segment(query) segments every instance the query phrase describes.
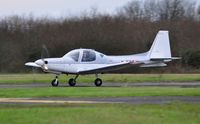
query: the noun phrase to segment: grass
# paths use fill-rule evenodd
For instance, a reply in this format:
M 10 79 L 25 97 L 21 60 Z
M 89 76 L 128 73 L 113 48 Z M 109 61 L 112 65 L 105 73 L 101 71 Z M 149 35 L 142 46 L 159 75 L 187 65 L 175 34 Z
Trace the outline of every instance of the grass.
M 191 104 L 178 102 L 174 103 L 157 105 L 150 105 L 114 104 L 84 104 L 44 105 L 8 104 L 0 104 L 0 123 L 5 124 L 25 124 L 29 123 L 34 124 L 104 124 L 108 124 L 112 123 L 119 124 L 158 124 L 170 124 L 174 123 L 179 124 L 200 124 L 200 104 Z M 120 97 L 143 96 L 200 96 L 200 88 L 190 88 L 168 87 L 55 87 L 41 87 L 39 88 L 5 88 L 0 89 L 0 98 L 22 98 L 55 97 Z M 157 82 L 164 81 L 170 82 L 174 81 L 178 82 L 185 81 L 200 81 L 200 74 L 131 74 L 108 74 L 101 77 L 105 82 L 122 82 L 126 83 L 128 82 L 132 83 L 137 82 Z M 0 77 L 0 83 L 5 83 L 9 84 L 16 83 L 49 83 L 53 79 L 53 75 L 47 74 L 2 74 Z M 77 81 L 81 83 L 84 82 L 93 82 L 95 76 L 81 76 Z M 66 82 L 71 76 L 67 77 L 63 74 L 60 78 L 60 82 Z
M 139 105 L 117 104 L 101 104 L 90 105 L 92 104 L 86 105 L 65 105 L 61 106 L 41 105 L 0 105 L 0 116 L 2 124 L 30 124 L 28 123 L 35 124 L 109 124 L 113 123 L 118 124 L 161 124 L 200 124 L 200 105 L 198 104 L 174 103 L 169 104 L 159 105 Z
M 174 82 L 191 81 L 200 81 L 200 74 L 104 74 L 106 75 L 101 75 L 101 79 L 102 78 L 104 82 L 122 82 L 127 83 L 127 82 L 131 83 L 138 82 L 171 82 L 176 81 Z M 51 82 L 54 77 L 54 75 L 50 74 L 1 74 L 0 77 L 0 83 L 47 83 Z M 95 77 L 94 75 L 89 75 L 85 76 L 81 76 L 76 80 L 81 83 L 87 82 L 86 83 L 94 81 Z M 59 78 L 60 82 L 67 82 L 69 78 L 73 77 L 75 76 L 69 76 L 61 75 Z
M 141 96 L 200 96 L 200 88 L 188 88 L 168 87 L 99 87 L 101 88 L 93 87 L 58 87 L 56 88 L 52 87 L 48 87 L 46 88 L 8 88 L 0 89 L 0 97 L 3 98 L 17 98 L 36 97 L 122 97 Z
M 200 104 L 192 104 L 177 102 L 175 103 L 156 105 L 150 105 L 114 104 L 85 104 L 43 105 L 9 104 L 0 104 L 0 123 L 5 124 L 25 124 L 29 123 L 34 124 L 104 124 L 108 124 L 112 123 L 119 124 L 161 124 L 170 124 L 174 123 L 179 124 L 200 124 Z M 42 87 L 38 88 L 5 88 L 0 89 L 0 98 L 23 98 L 54 97 L 120 97 L 143 96 L 200 96 L 200 88 L 190 88 L 168 87 Z M 165 81 L 169 82 L 174 81 L 200 81 L 200 74 L 127 74 L 111 74 L 100 77 L 105 81 L 103 82 L 125 82 L 123 83 L 132 82 L 130 83 L 139 82 L 156 82 Z M 0 76 L 0 83 L 48 83 L 53 79 L 53 75 L 47 74 L 4 74 Z M 81 76 L 77 81 L 81 83 L 84 82 L 93 82 L 95 76 Z M 59 80 L 64 83 L 69 77 L 62 75 Z

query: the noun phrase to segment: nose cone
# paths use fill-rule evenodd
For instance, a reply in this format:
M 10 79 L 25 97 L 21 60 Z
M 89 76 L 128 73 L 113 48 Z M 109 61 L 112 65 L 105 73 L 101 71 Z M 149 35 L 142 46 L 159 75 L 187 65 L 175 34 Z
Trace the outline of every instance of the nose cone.
M 36 64 L 41 66 L 45 63 L 40 59 L 34 62 L 36 63 Z

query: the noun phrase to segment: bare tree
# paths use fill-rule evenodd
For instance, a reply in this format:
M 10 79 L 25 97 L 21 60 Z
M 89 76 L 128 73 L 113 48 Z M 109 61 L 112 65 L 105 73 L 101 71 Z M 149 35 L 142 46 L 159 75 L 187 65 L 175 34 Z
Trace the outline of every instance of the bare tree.
M 157 1 L 147 0 L 145 0 L 144 5 L 144 13 L 143 13 L 145 18 L 150 21 L 154 21 L 158 20 L 158 15 L 159 17 L 158 10 L 159 10 Z
M 185 10 L 185 15 L 184 15 L 186 19 L 193 21 L 195 20 L 196 10 L 196 4 L 197 3 L 193 2 L 184 1 L 183 5 Z
M 185 13 L 183 5 L 183 0 L 170 0 L 171 1 L 170 16 L 169 20 L 170 18 L 170 20 L 175 21 L 180 19 L 184 17 L 184 11 Z
M 183 18 L 185 10 L 184 12 L 183 1 L 184 0 L 162 0 L 160 3 L 160 7 L 159 5 L 160 11 L 160 20 L 166 20 L 175 21 L 180 19 Z
M 123 15 L 127 18 L 133 20 L 141 19 L 143 17 L 143 13 L 142 4 L 139 0 L 135 0 L 130 2 L 128 4 L 122 8 L 119 12 L 120 15 Z
M 197 9 L 197 13 L 198 19 L 196 20 L 200 21 L 200 4 Z
M 170 31 L 170 37 L 173 55 L 178 56 L 184 55 L 184 51 L 190 50 L 191 51 L 195 51 L 200 49 L 200 38 L 199 40 L 200 28 L 200 6 L 198 6 L 198 12 L 195 8 L 197 3 L 190 2 L 185 0 L 159 0 L 155 1 L 151 0 L 145 0 L 141 2 L 141 0 L 134 0 L 122 7 L 116 15 L 103 14 L 98 12 L 96 8 L 90 9 L 92 10 L 80 16 L 69 17 L 54 19 L 47 17 L 40 18 L 17 16 L 7 17 L 1 20 L 0 21 L 0 57 L 5 59 L 0 59 L 0 72 L 16 72 L 25 71 L 24 63 L 27 61 L 33 61 L 41 57 L 41 48 L 44 43 L 51 53 L 51 57 L 60 57 L 70 50 L 77 48 L 92 48 L 105 53 L 106 54 L 131 54 L 139 52 L 147 51 L 151 45 L 157 32 L 162 29 Z M 167 69 L 167 72 L 181 70 L 185 69 L 185 66 L 183 67 L 171 64 L 172 67 Z M 139 70 L 130 69 L 130 72 L 139 72 Z M 198 18 L 198 21 L 194 20 Z

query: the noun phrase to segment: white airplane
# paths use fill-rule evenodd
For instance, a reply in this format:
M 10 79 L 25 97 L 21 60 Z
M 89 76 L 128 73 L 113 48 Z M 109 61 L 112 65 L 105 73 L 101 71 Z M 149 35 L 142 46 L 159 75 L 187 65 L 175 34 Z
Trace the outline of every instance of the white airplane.
M 168 31 L 159 31 L 149 51 L 144 53 L 136 54 L 132 55 L 114 56 L 109 56 L 91 49 L 76 49 L 69 52 L 62 57 L 60 58 L 48 58 L 40 59 L 34 62 L 29 62 L 24 64 L 27 66 L 36 67 L 40 68 L 45 72 L 47 72 L 52 73 L 56 75 L 54 80 L 51 82 L 52 86 L 58 86 L 59 84 L 58 76 L 61 74 L 73 74 L 77 76 L 75 78 L 71 78 L 68 82 L 70 86 L 75 86 L 76 84 L 76 79 L 77 79 L 79 75 L 90 74 L 96 74 L 96 79 L 93 83 L 97 86 L 101 86 L 102 85 L 102 81 L 98 76 L 98 74 L 108 72 L 112 70 L 116 70 L 132 65 L 136 65 L 140 67 L 163 67 L 168 65 L 166 63 L 171 61 L 174 59 L 179 59 L 179 58 L 171 56 L 171 52 L 170 48 L 169 37 Z

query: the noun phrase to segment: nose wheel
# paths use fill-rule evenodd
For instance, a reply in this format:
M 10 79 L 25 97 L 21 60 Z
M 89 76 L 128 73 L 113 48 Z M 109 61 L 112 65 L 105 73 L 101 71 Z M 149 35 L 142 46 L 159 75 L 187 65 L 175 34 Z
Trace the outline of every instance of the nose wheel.
M 53 80 L 52 81 L 51 83 L 53 87 L 57 87 L 59 84 L 59 82 L 57 78 Z

